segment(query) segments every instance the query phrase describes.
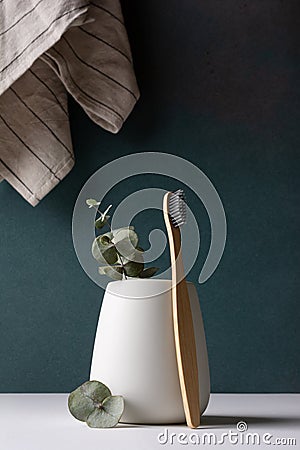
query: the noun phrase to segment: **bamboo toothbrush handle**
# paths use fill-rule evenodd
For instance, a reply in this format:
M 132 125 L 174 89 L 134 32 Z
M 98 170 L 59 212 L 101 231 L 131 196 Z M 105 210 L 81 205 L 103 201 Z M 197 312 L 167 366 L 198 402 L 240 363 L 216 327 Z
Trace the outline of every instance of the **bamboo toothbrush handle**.
M 199 390 L 197 359 L 196 347 L 194 333 L 193 321 L 188 292 L 184 274 L 184 269 L 181 251 L 181 237 L 179 228 L 174 227 L 170 221 L 166 208 L 164 208 L 165 219 L 169 240 L 172 271 L 172 299 L 173 319 L 175 343 L 178 371 L 184 409 L 187 425 L 191 428 L 197 428 L 200 424 L 200 413 Z
M 178 368 L 181 389 L 184 409 L 187 423 L 189 427 L 194 428 L 198 427 L 200 423 L 199 386 L 196 347 L 194 333 L 193 321 L 186 282 L 184 276 L 184 271 L 180 247 L 181 243 L 180 232 L 179 228 L 173 228 L 175 252 L 174 251 L 175 260 L 172 264 L 172 271 L 175 273 L 172 276 L 173 284 L 172 288 L 173 314 L 175 342 Z M 173 283 L 175 279 L 181 281 L 177 284 Z

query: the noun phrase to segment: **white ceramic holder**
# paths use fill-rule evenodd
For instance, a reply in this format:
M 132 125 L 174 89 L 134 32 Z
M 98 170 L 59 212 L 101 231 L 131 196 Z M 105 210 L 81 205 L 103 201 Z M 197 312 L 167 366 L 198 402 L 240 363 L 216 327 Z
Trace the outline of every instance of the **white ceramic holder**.
M 95 341 L 90 375 L 90 379 L 101 381 L 109 387 L 113 394 L 123 395 L 125 402 L 125 408 L 121 420 L 126 423 L 163 424 L 184 422 L 185 420 L 177 367 L 172 318 L 171 280 L 151 279 L 132 279 L 110 282 L 107 286 L 101 309 Z M 188 283 L 188 288 L 191 305 L 196 342 L 200 397 L 200 408 L 203 413 L 209 401 L 210 389 L 209 369 L 205 336 L 201 312 L 196 288 L 192 283 Z

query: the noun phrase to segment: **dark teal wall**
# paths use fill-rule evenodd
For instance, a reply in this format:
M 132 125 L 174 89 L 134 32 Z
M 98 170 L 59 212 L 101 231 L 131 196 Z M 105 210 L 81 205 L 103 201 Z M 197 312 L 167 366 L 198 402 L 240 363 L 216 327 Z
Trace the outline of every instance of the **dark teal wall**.
M 300 392 L 299 213 L 300 196 L 299 175 L 300 168 L 299 151 L 299 61 L 296 22 L 298 1 L 261 0 L 243 1 L 237 0 L 201 2 L 176 0 L 162 2 L 156 1 L 125 1 L 123 5 L 141 92 L 141 99 L 120 133 L 113 136 L 94 125 L 74 102 L 70 101 L 70 113 L 77 164 L 69 176 L 35 208 L 30 207 L 5 181 L 0 186 L 0 238 L 1 246 L 0 297 L 0 392 L 68 392 L 87 379 L 97 318 L 103 293 L 84 273 L 74 253 L 71 235 L 71 218 L 74 202 L 83 184 L 96 169 L 117 157 L 135 152 L 160 151 L 183 156 L 197 165 L 209 176 L 221 195 L 228 219 L 228 242 L 221 264 L 212 278 L 199 289 L 207 336 L 213 392 Z M 151 175 L 126 182 L 122 189 L 114 188 L 109 199 L 116 205 L 128 193 L 145 186 L 169 186 L 166 180 Z M 190 276 L 195 282 L 204 260 L 209 243 L 209 222 L 201 205 L 190 193 L 190 199 L 203 233 L 203 245 L 199 259 Z M 147 217 L 137 217 L 140 228 L 146 225 Z M 168 260 L 166 254 L 160 264 Z

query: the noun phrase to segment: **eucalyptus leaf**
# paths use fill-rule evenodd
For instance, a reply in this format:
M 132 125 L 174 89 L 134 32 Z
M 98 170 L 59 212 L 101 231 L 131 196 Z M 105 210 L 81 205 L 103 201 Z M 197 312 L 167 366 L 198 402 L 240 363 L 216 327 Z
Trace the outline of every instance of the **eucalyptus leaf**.
M 149 267 L 140 272 L 139 275 L 140 278 L 149 278 L 153 276 L 159 269 L 160 268 L 154 267 Z
M 143 263 L 144 261 L 143 253 L 140 251 L 136 249 L 134 249 L 133 253 L 127 256 L 128 257 L 123 257 L 123 262 L 125 263 L 133 261 L 134 262 Z
M 100 215 L 100 216 L 95 222 L 95 226 L 97 229 L 101 229 L 108 221 L 108 220 L 110 217 L 111 216 L 107 215 L 108 212 L 112 206 L 113 205 L 109 205 L 106 209 L 104 213 L 103 213 L 99 211 Z
M 90 208 L 94 207 L 95 206 L 99 206 L 100 204 L 100 202 L 94 199 L 88 199 L 87 198 L 86 203 L 89 207 Z
M 98 262 L 106 264 L 106 263 L 111 264 L 115 264 L 118 259 L 118 255 L 116 249 L 114 245 L 111 241 L 108 233 L 105 235 L 101 235 L 96 238 L 93 242 L 92 247 L 92 255 Z
M 119 421 L 121 417 L 124 410 L 124 400 L 122 396 L 109 396 L 102 401 L 101 405 L 91 413 L 88 417 L 86 422 L 90 427 L 97 428 L 107 428 L 114 427 Z
M 113 234 L 112 232 L 108 232 L 106 233 L 99 236 L 99 237 L 101 244 L 105 245 L 111 243 L 111 242 L 113 238 Z
M 91 413 L 95 410 L 95 402 L 97 403 L 101 402 L 106 398 L 111 395 L 109 388 L 102 383 L 95 381 L 88 381 L 76 389 L 69 395 L 68 402 L 68 406 L 71 413 L 74 417 L 81 421 L 86 421 Z
M 100 216 L 95 222 L 95 227 L 98 229 L 100 229 L 104 227 L 104 226 L 107 222 L 110 216 Z
M 115 242 L 115 247 L 120 256 L 129 259 L 127 260 L 131 260 L 132 255 L 134 255 L 135 249 L 131 241 L 127 239 L 124 239 L 120 241 L 116 243 Z
M 86 396 L 97 402 L 102 401 L 106 398 L 111 395 L 111 392 L 109 388 L 104 384 L 98 381 L 94 380 L 83 383 L 83 385 L 81 385 L 82 391 L 84 394 Z
M 155 267 L 145 268 L 143 254 L 145 250 L 138 245 L 139 241 L 138 235 L 132 225 L 112 230 L 109 222 L 110 216 L 107 214 L 113 205 L 109 205 L 104 212 L 99 211 L 98 207 L 101 203 L 94 199 L 87 199 L 86 202 L 89 207 L 95 207 L 100 215 L 95 221 L 95 228 L 101 230 L 107 223 L 111 231 L 100 235 L 95 238 L 92 244 L 92 255 L 101 265 L 98 269 L 100 275 L 106 275 L 115 280 L 121 280 L 126 277 L 151 278 L 159 269 Z
M 122 230 L 117 233 L 114 233 L 114 236 L 113 241 L 119 254 L 124 257 L 129 259 L 130 256 L 136 251 L 136 247 L 138 243 L 138 237 L 136 233 L 132 230 L 128 229 L 126 230 Z
M 98 270 L 100 275 L 105 275 L 115 280 L 122 280 L 124 270 L 122 266 L 102 266 L 98 268 Z
M 69 395 L 68 400 L 68 407 L 71 414 L 77 419 L 81 421 L 86 421 L 88 417 L 95 409 L 93 400 L 86 396 L 84 394 L 81 390 L 81 387 L 79 387 Z
M 99 381 L 88 381 L 76 389 L 69 395 L 68 402 L 69 411 L 75 418 L 81 421 L 85 421 L 90 427 L 99 428 L 106 428 L 115 426 L 120 419 L 124 409 L 124 401 L 122 396 L 112 396 L 108 387 Z
M 129 240 L 132 244 L 133 247 L 136 248 L 138 244 L 138 236 L 136 232 L 130 227 L 126 228 L 123 228 L 113 231 L 113 237 L 114 243 L 116 243 L 120 242 L 124 240 Z
M 145 264 L 141 263 L 130 261 L 124 265 L 125 272 L 127 276 L 132 277 L 138 277 L 139 275 L 142 271 L 144 267 L 144 265 Z

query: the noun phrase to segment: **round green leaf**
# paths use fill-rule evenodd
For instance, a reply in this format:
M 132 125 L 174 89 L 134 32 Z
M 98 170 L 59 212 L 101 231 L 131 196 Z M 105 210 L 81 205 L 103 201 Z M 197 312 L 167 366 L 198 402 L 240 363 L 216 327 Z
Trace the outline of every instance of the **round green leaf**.
M 82 391 L 84 395 L 90 398 L 94 401 L 97 402 L 101 402 L 106 398 L 111 395 L 111 391 L 110 390 L 105 384 L 98 381 L 92 380 L 93 381 L 88 381 L 84 383 L 81 386 Z
M 103 251 L 102 255 L 106 263 L 107 262 L 109 264 L 114 264 L 117 262 L 118 258 L 117 252 L 115 247 L 116 246 L 112 245 L 107 248 L 107 249 Z
M 94 409 L 94 403 L 91 399 L 84 396 L 79 387 L 69 395 L 68 400 L 68 407 L 71 414 L 77 419 L 81 421 L 86 421 L 88 417 Z
M 95 227 L 98 229 L 102 229 L 107 222 L 109 218 L 109 216 L 106 216 L 102 217 L 102 216 L 98 218 L 95 222 Z
M 143 263 L 144 261 L 143 254 L 144 253 L 138 250 L 136 248 L 133 253 L 129 255 L 125 258 L 123 256 L 123 260 L 124 264 L 128 262 L 132 262 Z
M 128 258 L 136 251 L 136 247 L 138 243 L 138 237 L 136 233 L 132 230 L 128 229 L 123 229 L 125 230 L 121 230 L 116 233 L 114 232 L 113 242 L 114 242 L 117 250 L 120 255 L 126 258 Z
M 123 276 L 123 271 L 124 271 L 122 266 L 102 266 L 98 268 L 98 271 L 100 275 L 105 275 L 115 280 L 122 280 Z
M 121 417 L 124 410 L 124 401 L 122 396 L 109 396 L 102 401 L 87 418 L 86 422 L 90 427 L 97 428 L 107 428 L 114 427 L 119 421 Z
M 99 236 L 99 237 L 101 244 L 105 246 L 106 245 L 111 244 L 112 238 L 113 238 L 113 234 L 112 232 L 108 232 L 108 233 L 103 234 Z
M 113 231 L 114 241 L 116 243 L 117 243 L 125 239 L 125 240 L 129 240 L 132 244 L 133 247 L 136 248 L 138 244 L 138 236 L 136 232 L 131 228 L 133 227 L 129 227 L 127 228 L 123 228 L 116 230 Z
M 104 399 L 111 395 L 109 388 L 102 383 L 95 381 L 88 381 L 76 389 L 69 395 L 68 402 L 68 406 L 71 414 L 77 419 L 81 421 L 86 421 L 91 413 L 93 412 L 98 404 L 104 401 Z
M 144 264 L 142 263 L 131 261 L 130 261 L 124 265 L 124 268 L 127 276 L 132 277 L 138 277 L 144 267 Z
M 140 279 L 141 278 L 149 278 L 153 276 L 159 269 L 160 268 L 154 267 L 150 267 L 145 269 L 139 274 Z
M 87 198 L 86 203 L 90 208 L 94 206 L 99 206 L 100 204 L 100 202 L 94 199 L 88 199 Z
M 93 256 L 98 262 L 103 263 L 114 264 L 116 263 L 118 259 L 118 255 L 116 249 L 114 245 L 111 241 L 108 233 L 105 235 L 101 235 L 96 238 L 93 242 L 92 247 L 92 254 Z

